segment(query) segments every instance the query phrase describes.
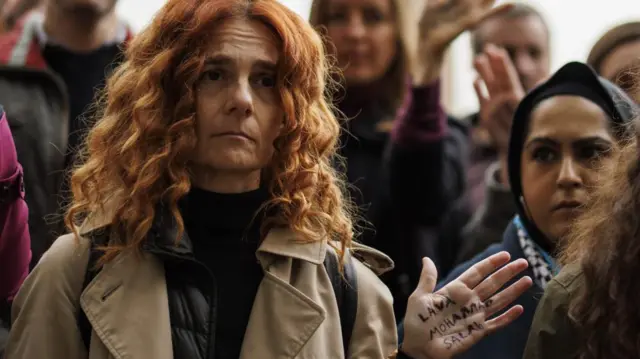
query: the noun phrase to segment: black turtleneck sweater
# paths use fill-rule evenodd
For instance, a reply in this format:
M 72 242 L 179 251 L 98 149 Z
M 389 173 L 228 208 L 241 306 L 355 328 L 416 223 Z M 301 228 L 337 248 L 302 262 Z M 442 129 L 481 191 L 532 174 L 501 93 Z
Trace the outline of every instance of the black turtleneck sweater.
M 221 359 L 238 359 L 240 352 L 256 293 L 264 274 L 255 254 L 260 242 L 260 225 L 263 215 L 254 216 L 268 197 L 268 192 L 264 189 L 238 194 L 221 194 L 193 188 L 183 203 L 186 231 L 192 242 L 195 258 L 207 267 L 215 279 L 216 290 L 215 357 Z

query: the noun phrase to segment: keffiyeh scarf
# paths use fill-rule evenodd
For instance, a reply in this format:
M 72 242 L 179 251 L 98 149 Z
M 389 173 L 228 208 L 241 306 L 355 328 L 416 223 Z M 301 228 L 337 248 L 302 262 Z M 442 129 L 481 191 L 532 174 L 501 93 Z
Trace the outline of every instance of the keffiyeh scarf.
M 534 283 L 543 289 L 545 289 L 548 283 L 559 271 L 559 267 L 553 257 L 552 257 L 535 242 L 529 236 L 521 221 L 519 216 L 516 216 L 513 221 L 515 226 L 516 226 L 518 239 L 526 260 L 527 260 L 534 274 Z

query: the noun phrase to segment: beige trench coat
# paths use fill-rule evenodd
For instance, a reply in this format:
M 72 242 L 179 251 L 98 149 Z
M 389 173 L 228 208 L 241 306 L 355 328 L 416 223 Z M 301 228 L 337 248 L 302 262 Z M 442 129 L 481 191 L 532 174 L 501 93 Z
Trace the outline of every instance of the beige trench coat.
M 69 234 L 58 238 L 26 280 L 13 304 L 13 325 L 6 350 L 6 359 L 173 359 L 166 283 L 163 263 L 152 254 L 123 253 L 103 268 L 83 292 L 82 287 L 89 251 L 89 240 L 81 235 L 89 230 L 82 230 L 79 243 Z M 299 358 L 303 359 L 344 359 L 338 310 L 331 283 L 323 265 L 327 244 L 320 242 L 307 244 L 295 243 L 291 232 L 284 230 L 270 231 L 256 253 L 264 271 L 264 278 L 256 295 L 241 352 L 241 359 Z M 358 286 L 358 305 L 349 358 L 387 358 L 398 346 L 390 291 L 376 276 L 391 269 L 393 264 L 388 257 L 368 247 L 356 245 L 354 252 L 362 261 L 354 260 Z M 89 355 L 86 350 L 77 326 L 77 313 L 83 309 L 93 328 Z

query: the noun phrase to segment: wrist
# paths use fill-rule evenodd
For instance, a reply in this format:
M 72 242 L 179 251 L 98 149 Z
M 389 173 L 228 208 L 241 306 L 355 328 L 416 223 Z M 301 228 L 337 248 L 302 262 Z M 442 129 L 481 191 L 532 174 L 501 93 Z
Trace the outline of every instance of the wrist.
M 421 56 L 418 56 L 418 60 L 413 65 L 414 70 L 413 73 L 413 85 L 417 87 L 429 85 L 441 77 L 441 73 L 443 65 L 443 56 L 425 55 Z

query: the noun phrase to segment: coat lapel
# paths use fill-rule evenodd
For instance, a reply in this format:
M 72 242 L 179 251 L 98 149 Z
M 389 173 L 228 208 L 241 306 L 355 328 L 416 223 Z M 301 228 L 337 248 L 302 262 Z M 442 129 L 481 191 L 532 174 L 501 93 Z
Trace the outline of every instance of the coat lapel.
M 240 358 L 244 359 L 257 358 L 295 358 L 309 339 L 313 335 L 324 320 L 326 315 L 322 307 L 296 289 L 273 274 L 267 272 L 260 286 L 253 305 L 252 312 L 245 336 Z
M 300 260 L 316 264 L 321 266 L 326 252 L 326 242 L 303 243 L 297 240 L 290 230 L 271 230 L 260 246 L 257 255 L 263 267 L 265 274 L 255 298 L 242 349 L 240 359 L 266 358 L 296 358 L 304 346 L 326 318 L 326 313 L 322 306 L 293 285 L 292 273 L 296 272 L 295 262 Z
M 114 358 L 159 359 L 173 359 L 173 355 L 167 292 L 163 264 L 152 255 L 146 254 L 124 253 L 103 267 L 81 296 L 81 306 L 85 313 L 95 332 Z

